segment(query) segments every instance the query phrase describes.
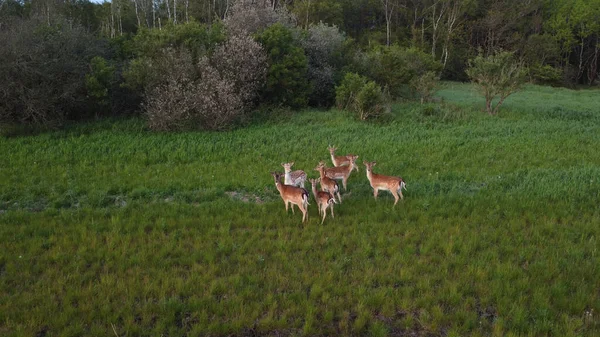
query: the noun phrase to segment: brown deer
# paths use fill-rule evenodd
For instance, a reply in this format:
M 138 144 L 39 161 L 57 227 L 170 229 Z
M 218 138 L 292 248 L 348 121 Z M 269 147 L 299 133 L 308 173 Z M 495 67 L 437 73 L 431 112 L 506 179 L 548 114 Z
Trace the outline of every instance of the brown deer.
M 325 167 L 325 174 L 328 178 L 337 180 L 341 179 L 343 184 L 344 190 L 347 191 L 347 181 L 353 169 L 359 170 L 355 163 L 359 156 L 353 155 L 349 155 L 349 165 L 341 166 L 330 168 L 326 168 L 324 160 L 320 162 L 319 165 Z
M 275 182 L 275 185 L 281 196 L 285 204 L 286 210 L 286 214 L 288 210 L 288 203 L 291 203 L 292 212 L 294 213 L 294 205 L 297 205 L 303 214 L 302 223 L 308 218 L 307 209 L 309 196 L 308 191 L 303 188 L 287 185 L 281 183 L 281 178 L 282 174 L 277 172 L 271 172 Z
M 364 164 L 366 167 L 367 172 L 366 174 L 371 186 L 374 190 L 374 196 L 377 200 L 378 190 L 386 190 L 390 191 L 393 195 L 395 199 L 394 206 L 395 206 L 399 199 L 403 199 L 402 189 L 406 189 L 404 180 L 400 177 L 379 175 L 372 172 L 372 167 L 376 165 L 376 162 L 366 162 L 365 160 Z
M 330 207 L 331 209 L 331 215 L 334 219 L 334 205 L 336 202 L 334 197 L 328 192 L 321 191 L 317 191 L 316 185 L 321 180 L 319 179 L 309 179 L 312 186 L 312 191 L 318 206 L 319 213 L 323 215 L 321 225 L 324 221 L 327 213 L 327 208 Z
M 320 165 L 318 165 L 315 169 L 315 171 L 318 171 L 320 175 L 320 182 L 321 188 L 322 190 L 330 193 L 335 197 L 336 193 L 337 195 L 338 200 L 341 204 L 341 198 L 339 190 L 339 186 L 335 180 L 328 178 L 325 174 L 325 170 L 324 166 Z
M 303 188 L 307 178 L 307 176 L 305 172 L 301 170 L 291 171 L 291 168 L 294 164 L 294 162 L 290 162 L 288 163 L 280 163 L 284 168 L 285 175 L 284 178 L 284 183 L 287 185 L 297 186 Z
M 350 165 L 350 157 L 354 155 L 350 154 L 345 156 L 336 156 L 334 152 L 338 149 L 334 146 L 329 145 L 328 147 L 334 167 L 344 166 L 346 165 Z M 356 168 L 357 172 L 359 172 L 359 169 L 357 165 Z

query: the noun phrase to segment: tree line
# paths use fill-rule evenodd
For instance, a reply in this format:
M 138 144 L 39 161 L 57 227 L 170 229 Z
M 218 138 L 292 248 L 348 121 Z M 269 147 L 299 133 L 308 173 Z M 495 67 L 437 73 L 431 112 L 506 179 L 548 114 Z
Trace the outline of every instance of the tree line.
M 1 119 L 40 123 L 92 115 L 142 110 L 152 117 L 149 111 L 179 104 L 188 110 L 187 123 L 217 106 L 234 114 L 264 103 L 294 107 L 342 105 L 355 107 L 363 115 L 373 114 L 358 106 L 377 106 L 381 112 L 384 99 L 404 96 L 426 100 L 437 79 L 469 80 L 469 60 L 508 50 L 527 70 L 525 75 L 532 82 L 562 86 L 594 85 L 598 76 L 598 53 L 600 34 L 600 0 L 207 0 L 115 0 L 111 2 L 93 3 L 86 0 L 0 0 L 0 43 L 7 47 L 1 51 L 0 75 L 10 82 L 0 90 L 4 102 L 0 108 Z M 256 59 L 244 70 L 234 64 L 250 60 L 236 50 L 244 50 Z M 206 102 L 193 101 L 187 93 L 199 91 Z M 356 103 L 358 97 L 370 104 Z M 213 83 L 208 87 L 201 88 L 202 83 Z M 205 114 L 204 121 L 214 118 Z M 210 92 L 216 87 L 222 91 Z

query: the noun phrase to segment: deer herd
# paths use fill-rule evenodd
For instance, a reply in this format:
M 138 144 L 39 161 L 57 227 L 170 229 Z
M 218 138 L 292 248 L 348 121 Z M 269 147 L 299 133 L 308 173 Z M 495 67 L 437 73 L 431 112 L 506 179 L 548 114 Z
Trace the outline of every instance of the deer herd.
M 347 181 L 354 168 L 358 173 L 360 168 L 356 165 L 357 155 L 335 156 L 336 147 L 328 146 L 334 167 L 328 168 L 323 160 L 313 169 L 319 172 L 319 179 L 308 179 L 311 184 L 311 189 L 319 211 L 322 216 L 322 224 L 326 217 L 328 207 L 333 219 L 334 215 L 334 205 L 342 202 L 339 185 L 336 180 L 341 180 L 344 190 L 347 191 Z M 290 205 L 294 214 L 294 205 L 298 206 L 303 215 L 302 222 L 308 220 L 309 192 L 304 188 L 307 178 L 306 172 L 299 170 L 292 171 L 293 162 L 281 163 L 284 169 L 284 174 L 277 172 L 271 172 L 277 189 L 284 202 L 287 214 L 289 203 Z M 394 206 L 397 204 L 398 200 L 403 199 L 402 189 L 406 189 L 406 185 L 402 177 L 380 175 L 373 173 L 372 168 L 377 162 L 362 162 L 366 167 L 366 174 L 374 193 L 375 200 L 379 190 L 386 190 L 391 192 L 395 199 Z M 317 190 L 317 184 L 320 184 L 321 190 Z M 280 182 L 283 175 L 284 183 Z

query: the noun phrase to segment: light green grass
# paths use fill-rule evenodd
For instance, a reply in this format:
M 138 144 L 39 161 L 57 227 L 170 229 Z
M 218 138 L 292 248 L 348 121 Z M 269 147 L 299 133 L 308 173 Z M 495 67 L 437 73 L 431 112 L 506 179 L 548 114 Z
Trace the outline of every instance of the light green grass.
M 499 117 L 489 117 L 479 112 L 482 101 L 467 84 L 446 83 L 438 94 L 445 102 L 441 105 L 396 104 L 393 117 L 384 123 L 359 123 L 336 111 L 305 111 L 230 132 L 149 133 L 140 120 L 93 122 L 35 136 L 0 138 L 0 336 L 97 336 L 266 335 L 359 335 L 504 336 L 511 335 L 596 336 L 600 334 L 600 259 L 598 255 L 600 222 L 600 91 L 577 91 L 531 86 L 509 98 Z M 340 153 L 358 153 L 360 162 L 377 160 L 374 172 L 402 176 L 408 184 L 405 200 L 392 209 L 393 197 L 384 191 L 375 202 L 362 165 L 359 174 L 353 172 L 334 219 L 328 217 L 322 227 L 312 198 L 309 223 L 302 225 L 300 212 L 286 214 L 269 172 L 282 169 L 279 163 L 292 160 L 314 178 L 317 161 L 328 160 L 327 144 L 338 145 Z

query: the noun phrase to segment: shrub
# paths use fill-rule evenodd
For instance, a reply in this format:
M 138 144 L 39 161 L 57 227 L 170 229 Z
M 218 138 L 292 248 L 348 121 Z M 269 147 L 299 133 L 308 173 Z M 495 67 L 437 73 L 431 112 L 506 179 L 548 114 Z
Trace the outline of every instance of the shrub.
M 267 72 L 266 86 L 263 92 L 263 98 L 266 102 L 288 106 L 295 108 L 306 106 L 310 90 L 310 86 L 307 77 L 307 72 L 308 62 L 303 50 L 293 36 L 292 31 L 281 24 L 277 23 L 269 27 L 256 37 L 259 42 L 260 42 L 267 53 L 269 65 Z
M 363 120 L 379 117 L 388 111 L 389 109 L 385 95 L 380 86 L 364 77 L 354 73 L 347 73 L 342 82 L 336 89 L 336 101 L 339 109 L 346 109 L 353 113 L 358 119 Z
M 439 77 L 434 71 L 429 71 L 421 75 L 414 77 L 411 81 L 410 86 L 416 94 L 420 100 L 421 104 L 430 100 L 434 92 L 438 85 L 439 81 Z
M 78 118 L 90 102 L 86 96 L 86 87 L 85 76 L 92 58 L 105 52 L 103 45 L 93 36 L 85 31 L 82 27 L 63 22 L 50 26 L 36 19 L 10 21 L 0 32 L 0 60 L 0 77 L 2 81 L 0 88 L 0 120 L 4 122 L 51 126 L 58 126 L 67 118 Z
M 439 62 L 435 61 L 431 55 L 414 48 L 405 49 L 396 45 L 388 46 L 377 46 L 370 52 L 365 55 L 358 55 L 356 68 L 359 72 L 366 75 L 374 80 L 381 85 L 387 88 L 393 97 L 398 97 L 405 96 L 410 97 L 416 95 L 415 79 L 424 76 L 429 72 L 438 73 L 442 70 L 442 66 Z
M 315 106 L 331 106 L 335 100 L 335 80 L 336 74 L 342 66 L 341 58 L 341 51 L 344 45 L 346 39 L 343 33 L 335 26 L 329 26 L 322 23 L 310 26 L 302 42 L 302 46 L 308 59 L 308 68 L 307 73 L 308 81 L 311 83 L 312 91 L 309 97 L 309 104 Z
M 562 80 L 563 70 L 559 68 L 554 67 L 550 65 L 545 65 L 535 64 L 528 67 L 529 76 L 531 80 L 536 83 L 550 85 L 560 85 Z
M 359 75 L 355 73 L 347 73 L 344 78 L 342 82 L 336 89 L 336 104 L 339 109 L 348 109 L 354 101 L 356 95 L 368 81 L 366 77 Z
M 150 127 L 155 130 L 180 130 L 200 128 L 214 130 L 227 129 L 245 118 L 256 98 L 259 90 L 263 86 L 266 70 L 266 57 L 259 44 L 249 36 L 231 36 L 226 42 L 218 46 L 212 55 L 202 57 L 195 66 L 190 52 L 186 49 L 174 50 L 170 49 L 163 52 L 162 63 L 170 70 L 166 75 L 163 82 L 147 91 L 144 108 Z
M 123 74 L 125 87 L 142 94 L 148 87 L 156 87 L 167 75 L 171 68 L 163 68 L 163 52 L 166 48 L 177 49 L 185 48 L 191 57 L 192 62 L 197 63 L 202 56 L 212 53 L 218 44 L 223 42 L 226 38 L 224 27 L 220 24 L 208 26 L 193 21 L 188 23 L 177 25 L 167 25 L 159 29 L 141 29 L 134 37 L 129 47 L 134 56 Z
M 97 56 L 91 60 L 89 73 L 85 75 L 85 80 L 88 96 L 95 100 L 101 106 L 107 106 L 109 103 L 109 90 L 111 90 L 115 81 L 115 67 L 108 64 L 108 62 L 103 57 Z
M 525 81 L 525 71 L 521 63 L 514 60 L 512 52 L 500 52 L 485 57 L 480 54 L 476 58 L 469 61 L 469 68 L 466 70 L 467 74 L 477 86 L 480 92 L 484 95 L 486 102 L 486 111 L 491 115 L 497 114 L 500 107 L 506 98 L 518 90 Z M 493 101 L 496 97 L 500 97 L 495 107 L 493 105 Z

